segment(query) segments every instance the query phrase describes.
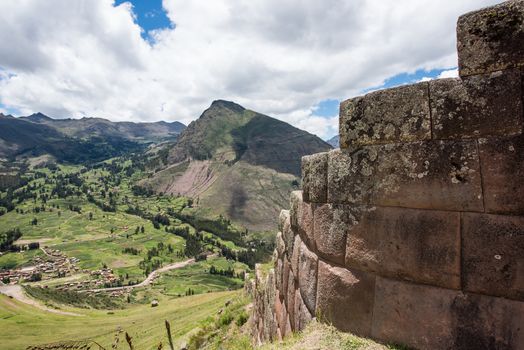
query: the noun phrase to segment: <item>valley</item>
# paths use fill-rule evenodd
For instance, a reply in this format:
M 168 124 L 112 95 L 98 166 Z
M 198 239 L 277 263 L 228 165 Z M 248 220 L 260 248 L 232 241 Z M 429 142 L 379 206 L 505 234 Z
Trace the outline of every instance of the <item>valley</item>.
M 247 110 L 231 102 L 217 101 L 185 130 L 182 125 L 162 123 L 150 124 L 116 123 L 94 118 L 55 120 L 41 114 L 20 118 L 0 116 L 0 122 L 23 137 L 18 141 L 7 128 L 0 137 L 6 148 L 0 150 L 4 160 L 0 181 L 0 303 L 1 343 L 12 349 L 70 346 L 75 342 L 94 342 L 107 349 L 125 331 L 144 349 L 154 348 L 166 338 L 163 322 L 170 319 L 175 343 L 202 341 L 194 332 L 212 325 L 221 329 L 234 322 L 239 331 L 247 319 L 247 300 L 239 290 L 243 287 L 246 274 L 252 274 L 256 263 L 269 261 L 275 246 L 275 214 L 281 206 L 287 206 L 289 193 L 299 187 L 300 159 L 302 155 L 329 148 L 322 140 L 277 120 Z M 240 344 L 249 338 L 239 335 Z M 11 331 L 22 336 L 12 338 Z M 115 145 L 114 151 L 105 145 Z

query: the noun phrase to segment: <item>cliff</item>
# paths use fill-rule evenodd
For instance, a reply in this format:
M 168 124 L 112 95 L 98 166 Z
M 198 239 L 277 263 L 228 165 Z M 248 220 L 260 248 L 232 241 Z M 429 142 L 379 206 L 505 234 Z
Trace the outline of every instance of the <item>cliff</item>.
M 457 28 L 460 79 L 443 79 L 379 91 L 344 101 L 340 107 L 340 149 L 302 158 L 303 191 L 291 194 L 290 210 L 281 212 L 274 268 L 264 277 L 258 270 L 254 283 L 253 335 L 256 343 L 279 339 L 303 328 L 313 318 L 332 323 L 338 329 L 387 343 L 397 343 L 420 349 L 524 349 L 524 137 L 523 133 L 524 1 L 510 1 L 460 16 Z

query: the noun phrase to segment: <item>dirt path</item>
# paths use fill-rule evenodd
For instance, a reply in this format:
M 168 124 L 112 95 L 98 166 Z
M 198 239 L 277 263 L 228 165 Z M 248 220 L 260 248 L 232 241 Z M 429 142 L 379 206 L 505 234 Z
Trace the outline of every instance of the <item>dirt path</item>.
M 155 278 L 161 273 L 166 272 L 170 270 L 182 268 L 191 264 L 195 262 L 195 259 L 190 259 L 188 260 L 171 264 L 165 266 L 150 273 L 145 280 L 138 284 L 134 285 L 118 287 L 104 288 L 86 290 L 92 292 L 106 292 L 122 290 L 130 290 L 132 289 L 146 286 L 152 283 Z M 210 255 L 210 257 L 214 255 Z
M 26 304 L 31 305 L 45 311 L 62 315 L 73 316 L 82 316 L 82 315 L 70 312 L 63 311 L 50 308 L 43 305 L 34 299 L 33 299 L 26 295 L 21 285 L 0 285 L 0 293 L 11 297 L 17 300 Z

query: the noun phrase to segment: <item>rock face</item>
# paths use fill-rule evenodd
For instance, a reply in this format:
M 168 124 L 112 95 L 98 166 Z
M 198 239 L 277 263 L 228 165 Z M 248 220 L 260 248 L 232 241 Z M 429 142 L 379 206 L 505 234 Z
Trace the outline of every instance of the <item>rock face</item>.
M 509 1 L 499 5 L 461 16 L 458 23 L 460 78 L 438 80 L 376 92 L 342 102 L 340 112 L 340 149 L 305 157 L 302 161 L 303 192 L 292 193 L 289 212 L 284 211 L 278 236 L 275 271 L 279 292 L 268 291 L 279 300 L 275 303 L 279 329 L 260 342 L 301 330 L 313 316 L 338 328 L 387 343 L 397 343 L 420 349 L 524 349 L 524 149 L 522 91 L 524 59 L 524 1 Z M 255 334 L 268 333 L 258 327 L 274 327 L 257 322 Z

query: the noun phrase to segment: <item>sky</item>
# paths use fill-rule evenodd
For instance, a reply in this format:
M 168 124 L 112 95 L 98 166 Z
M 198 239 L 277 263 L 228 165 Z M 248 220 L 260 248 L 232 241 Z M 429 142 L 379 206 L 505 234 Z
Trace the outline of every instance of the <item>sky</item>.
M 18 0 L 0 2 L 0 112 L 17 116 L 40 112 L 55 118 L 101 117 L 116 121 L 180 121 L 187 125 L 198 117 L 216 99 L 232 100 L 250 109 L 275 117 L 326 139 L 338 133 L 338 108 L 340 101 L 379 89 L 438 78 L 457 76 L 456 36 L 455 32 L 456 20 L 460 14 L 499 2 L 491 0 L 322 0 L 73 0 Z

